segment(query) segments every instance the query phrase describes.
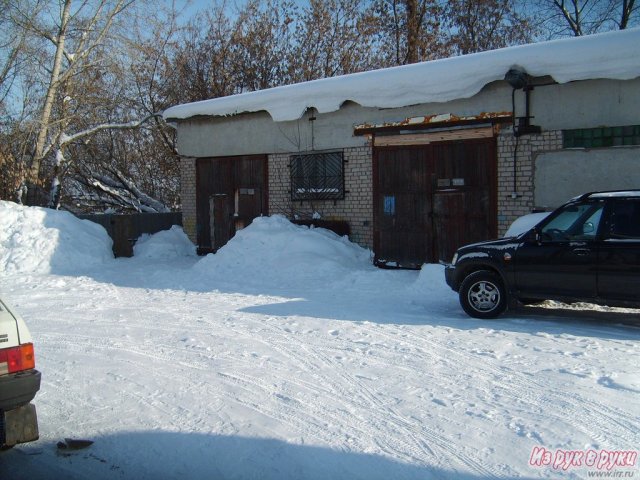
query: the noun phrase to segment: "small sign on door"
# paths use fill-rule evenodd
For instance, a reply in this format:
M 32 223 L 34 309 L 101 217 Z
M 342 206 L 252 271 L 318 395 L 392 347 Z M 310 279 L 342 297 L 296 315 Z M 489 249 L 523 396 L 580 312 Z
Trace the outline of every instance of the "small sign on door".
M 384 196 L 384 214 L 390 216 L 391 216 L 395 215 L 395 196 Z

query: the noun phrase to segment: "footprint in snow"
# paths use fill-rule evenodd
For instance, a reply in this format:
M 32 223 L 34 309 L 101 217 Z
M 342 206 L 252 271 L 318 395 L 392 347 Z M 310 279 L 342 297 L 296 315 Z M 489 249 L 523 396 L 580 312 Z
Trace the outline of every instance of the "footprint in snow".
M 636 389 L 631 386 L 625 385 L 619 382 L 608 376 L 604 376 L 599 378 L 597 383 L 605 387 L 617 390 L 621 390 L 628 391 L 635 393 L 640 393 L 640 389 Z

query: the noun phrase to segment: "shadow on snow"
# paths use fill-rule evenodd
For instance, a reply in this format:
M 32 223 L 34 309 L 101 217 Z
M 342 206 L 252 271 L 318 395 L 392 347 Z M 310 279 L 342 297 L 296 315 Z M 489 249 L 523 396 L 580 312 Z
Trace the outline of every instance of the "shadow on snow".
M 271 303 L 241 308 L 242 312 L 281 317 L 300 316 L 348 321 L 404 325 L 431 325 L 463 330 L 493 329 L 523 333 L 542 332 L 556 334 L 570 334 L 602 338 L 628 338 L 637 334 L 636 329 L 627 325 L 640 326 L 640 310 L 635 313 L 624 313 L 558 308 L 522 307 L 512 310 L 496 320 L 479 320 L 468 317 L 459 306 L 457 295 L 442 282 L 437 285 L 419 284 L 417 271 L 369 269 L 357 271 L 339 278 L 318 277 L 317 283 L 291 281 L 285 285 L 252 275 L 248 272 L 231 279 L 213 274 L 209 276 L 195 275 L 192 268 L 198 259 L 186 259 L 183 263 L 132 259 L 116 259 L 103 269 L 90 271 L 89 275 L 96 281 L 129 288 L 193 292 L 197 293 L 218 292 L 225 294 L 233 294 L 278 297 Z
M 58 450 L 54 442 L 43 442 L 22 446 L 0 454 L 0 470 L 2 477 L 14 480 L 89 479 L 93 480 L 118 478 L 142 480 L 187 479 L 201 479 L 222 480 L 226 479 L 297 480 L 341 480 L 411 479 L 422 480 L 448 478 L 467 480 L 486 478 L 472 473 L 449 470 L 435 467 L 411 465 L 378 455 L 340 451 L 321 447 L 291 444 L 281 440 L 154 431 L 135 433 L 119 433 L 97 438 L 91 447 L 78 451 Z M 442 458 L 442 464 L 447 465 L 447 458 Z

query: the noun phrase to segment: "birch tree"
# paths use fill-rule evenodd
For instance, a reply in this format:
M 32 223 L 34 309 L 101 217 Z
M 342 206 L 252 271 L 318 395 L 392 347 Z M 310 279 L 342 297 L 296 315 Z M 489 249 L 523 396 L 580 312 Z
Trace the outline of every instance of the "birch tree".
M 98 49 L 105 46 L 105 41 L 116 18 L 131 5 L 133 0 L 99 0 L 94 3 L 85 1 L 74 4 L 74 0 L 59 0 L 55 6 L 48 2 L 44 8 L 41 3 L 28 1 L 18 2 L 14 12 L 14 22 L 26 32 L 39 38 L 45 45 L 45 50 L 51 54 L 43 66 L 48 73 L 44 95 L 37 121 L 37 131 L 30 164 L 25 182 L 28 189 L 27 201 L 31 203 L 38 202 L 36 191 L 43 188 L 41 170 L 43 160 L 56 148 L 60 151 L 60 139 L 66 135 L 65 131 L 71 121 L 64 114 L 64 104 L 74 98 L 67 94 L 73 90 L 73 82 L 91 69 L 95 69 L 93 53 Z M 60 155 L 56 155 L 56 163 L 61 159 Z M 56 110 L 56 102 L 60 103 Z
M 124 209 L 135 210 L 150 208 L 156 211 L 166 210 L 165 200 L 172 206 L 179 205 L 177 160 L 172 132 L 156 114 L 172 102 L 162 95 L 163 76 L 171 79 L 172 73 L 162 69 L 166 65 L 165 48 L 174 39 L 171 32 L 177 31 L 174 8 L 148 2 L 154 9 L 143 9 L 145 0 L 133 2 L 98 0 L 76 1 L 15 0 L 8 2 L 9 10 L 0 12 L 0 23 L 8 19 L 7 38 L 17 38 L 22 31 L 29 50 L 21 57 L 27 60 L 11 84 L 13 97 L 9 114 L 0 126 L 2 153 L 0 157 L 0 194 L 3 199 L 16 199 L 13 193 L 21 183 L 18 199 L 29 203 L 59 207 L 64 199 L 66 208 L 86 210 L 71 199 L 84 196 L 77 181 L 81 170 L 92 176 L 103 176 L 118 171 L 112 177 L 137 198 Z M 63 185 L 70 188 L 66 200 L 63 195 Z
M 146 212 L 161 212 L 179 208 L 179 158 L 175 147 L 174 130 L 166 125 L 157 113 L 174 104 L 173 96 L 167 97 L 176 74 L 168 55 L 178 43 L 177 36 L 180 32 L 179 12 L 169 6 L 159 6 L 152 12 L 146 13 L 138 9 L 139 17 L 129 21 L 126 39 L 119 51 L 118 63 L 126 66 L 116 70 L 115 80 L 109 81 L 104 75 L 101 80 L 106 83 L 102 97 L 108 97 L 107 105 L 101 105 L 102 117 L 113 119 L 127 118 L 140 119 L 129 122 L 108 121 L 96 128 L 95 121 L 85 127 L 84 135 L 76 135 L 69 138 L 64 150 L 74 161 L 66 163 L 64 205 L 82 211 Z

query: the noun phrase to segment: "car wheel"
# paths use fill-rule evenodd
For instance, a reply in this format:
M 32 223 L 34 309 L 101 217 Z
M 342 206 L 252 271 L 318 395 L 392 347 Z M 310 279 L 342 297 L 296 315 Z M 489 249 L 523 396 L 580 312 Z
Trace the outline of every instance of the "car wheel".
M 462 307 L 467 314 L 475 318 L 486 319 L 494 318 L 503 313 L 507 306 L 507 295 L 502 280 L 497 274 L 489 271 L 477 271 L 467 276 L 462 283 L 459 292 L 459 298 Z

